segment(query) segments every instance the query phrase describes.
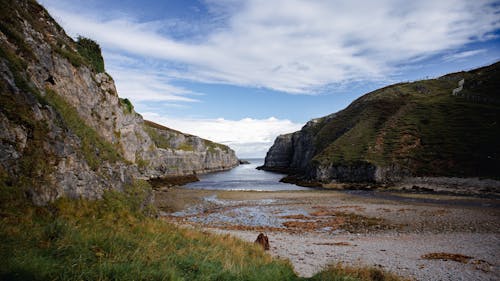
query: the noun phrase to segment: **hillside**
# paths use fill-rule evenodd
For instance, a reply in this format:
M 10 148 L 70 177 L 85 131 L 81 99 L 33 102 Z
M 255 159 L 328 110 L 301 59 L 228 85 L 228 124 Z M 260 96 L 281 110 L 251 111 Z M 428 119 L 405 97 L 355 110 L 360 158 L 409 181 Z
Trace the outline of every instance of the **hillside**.
M 132 104 L 126 99 L 119 98 L 112 77 L 105 72 L 105 64 L 98 44 L 90 39 L 80 37 L 76 42 L 67 35 L 42 6 L 31 0 L 8 1 L 2 0 L 0 14 L 0 177 L 2 186 L 15 186 L 23 190 L 38 204 L 44 204 L 62 196 L 94 198 L 100 198 L 104 190 L 111 189 L 120 190 L 135 178 L 146 179 L 170 176 L 189 175 L 232 168 L 238 164 L 234 151 L 225 146 L 182 133 L 153 126 L 134 111 Z
M 263 169 L 281 171 L 297 176 L 303 180 L 328 182 L 396 182 L 409 178 L 419 177 L 500 178 L 500 73 L 500 62 L 492 65 L 466 72 L 453 73 L 434 79 L 392 85 L 369 93 L 357 99 L 342 111 L 310 121 L 299 131 L 291 134 L 279 136 L 267 154 Z M 463 89 L 453 91 L 463 78 Z

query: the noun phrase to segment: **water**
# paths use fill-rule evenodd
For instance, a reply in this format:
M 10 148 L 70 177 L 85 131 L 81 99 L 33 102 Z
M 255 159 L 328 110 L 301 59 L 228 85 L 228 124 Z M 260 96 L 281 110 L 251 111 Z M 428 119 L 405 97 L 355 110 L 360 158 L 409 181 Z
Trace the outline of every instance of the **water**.
M 278 181 L 285 175 L 276 173 L 259 170 L 255 168 L 264 164 L 264 159 L 245 159 L 250 162 L 250 164 L 242 165 L 228 171 L 213 173 L 199 176 L 200 181 L 185 185 L 185 188 L 196 189 L 221 190 L 242 190 L 265 191 L 294 190 L 311 190 L 308 188 L 280 182 Z

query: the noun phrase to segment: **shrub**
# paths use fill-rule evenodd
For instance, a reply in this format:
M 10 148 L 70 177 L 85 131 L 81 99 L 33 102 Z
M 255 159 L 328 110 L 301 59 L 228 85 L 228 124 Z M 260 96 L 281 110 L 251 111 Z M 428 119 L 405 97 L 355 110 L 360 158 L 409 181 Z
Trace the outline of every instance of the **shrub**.
M 96 42 L 91 39 L 80 36 L 77 39 L 77 47 L 78 53 L 88 61 L 93 69 L 97 72 L 100 73 L 104 72 L 104 61 L 101 52 L 100 46 Z
M 134 109 L 134 107 L 128 98 L 122 99 L 124 98 L 120 98 L 120 103 L 124 108 L 124 113 L 132 113 Z

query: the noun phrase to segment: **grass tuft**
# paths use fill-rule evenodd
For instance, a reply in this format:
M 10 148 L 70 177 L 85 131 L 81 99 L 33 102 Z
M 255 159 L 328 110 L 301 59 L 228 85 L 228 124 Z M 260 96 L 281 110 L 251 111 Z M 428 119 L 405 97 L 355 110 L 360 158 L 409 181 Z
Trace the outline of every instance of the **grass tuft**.
M 134 108 L 134 107 L 130 101 L 129 99 L 125 98 L 120 98 L 120 104 L 123 108 L 124 106 L 123 112 L 126 114 L 131 114 L 133 112 Z
M 391 273 L 376 268 L 370 267 L 358 267 L 344 266 L 339 263 L 337 264 L 328 266 L 326 269 L 315 275 L 309 280 L 314 281 L 357 281 L 396 281 L 407 280 L 400 277 Z

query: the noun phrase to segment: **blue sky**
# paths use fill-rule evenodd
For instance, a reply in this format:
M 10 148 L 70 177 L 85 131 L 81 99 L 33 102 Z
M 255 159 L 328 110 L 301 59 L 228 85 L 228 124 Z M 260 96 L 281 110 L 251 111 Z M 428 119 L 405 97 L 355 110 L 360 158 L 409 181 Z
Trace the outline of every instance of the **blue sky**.
M 82 35 L 96 40 L 102 47 L 107 71 L 114 77 L 120 97 L 128 97 L 144 117 L 172 128 L 227 144 L 233 148 L 240 157 L 263 157 L 277 135 L 297 130 L 310 119 L 326 115 L 342 109 L 362 94 L 393 83 L 421 79 L 490 64 L 500 59 L 500 2 L 483 0 L 359 1 L 242 0 L 110 1 L 40 0 L 71 37 Z

